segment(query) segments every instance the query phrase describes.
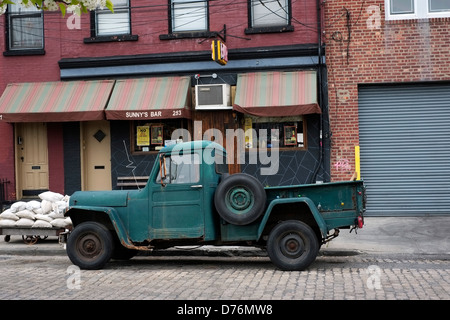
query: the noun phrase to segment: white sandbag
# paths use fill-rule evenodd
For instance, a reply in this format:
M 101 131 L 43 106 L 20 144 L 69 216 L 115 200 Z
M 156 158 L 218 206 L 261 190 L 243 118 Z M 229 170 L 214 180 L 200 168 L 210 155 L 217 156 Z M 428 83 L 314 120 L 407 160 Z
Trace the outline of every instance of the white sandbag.
M 11 212 L 15 213 L 16 212 L 26 209 L 26 202 L 20 201 L 13 203 L 10 208 Z
M 28 210 L 32 210 L 37 209 L 41 207 L 41 202 L 36 200 L 32 200 L 26 203 L 26 209 Z
M 42 208 L 36 208 L 38 209 L 34 209 L 32 210 L 34 214 L 44 214 L 44 212 Z
M 71 226 L 72 224 L 71 218 L 70 217 L 66 217 L 65 219 L 67 224 L 67 226 Z
M 20 212 L 14 213 L 20 218 L 26 218 L 31 220 L 35 220 L 35 215 L 36 215 L 33 211 L 29 210 L 25 209 L 27 210 L 18 211 Z
M 43 200 L 46 200 L 52 202 L 60 201 L 64 196 L 61 194 L 54 192 L 50 191 L 47 191 L 40 194 L 39 193 L 39 197 Z
M 49 215 L 40 214 L 36 214 L 35 216 L 36 220 L 42 220 L 48 222 L 50 222 L 54 219 L 48 216 Z
M 68 207 L 69 205 L 68 201 L 60 200 L 61 201 L 56 202 L 60 208 L 64 209 Z
M 68 226 L 66 219 L 58 218 L 56 219 L 55 219 L 50 222 L 53 227 L 64 228 L 67 226 Z
M 57 213 L 64 213 L 64 212 L 68 205 L 68 203 L 64 201 L 57 201 L 52 204 L 52 210 Z
M 52 228 L 52 226 L 49 222 L 42 220 L 36 220 L 32 226 L 30 227 L 35 228 Z
M 53 219 L 64 219 L 64 215 L 63 213 L 59 213 L 54 211 L 51 211 L 47 216 Z
M 64 202 L 69 203 L 70 199 L 70 196 L 69 195 L 65 195 L 61 200 L 62 201 L 66 201 Z
M 6 210 L 0 214 L 0 219 L 7 219 L 15 221 L 19 220 L 20 218 L 14 213 L 9 209 Z
M 14 227 L 16 222 L 16 220 L 8 219 L 0 219 L 0 227 Z
M 35 222 L 34 220 L 26 218 L 22 218 L 15 222 L 15 226 L 18 227 L 32 227 Z
M 50 212 L 51 210 L 52 212 L 52 202 L 47 200 L 42 200 L 41 203 L 42 214 L 46 214 Z

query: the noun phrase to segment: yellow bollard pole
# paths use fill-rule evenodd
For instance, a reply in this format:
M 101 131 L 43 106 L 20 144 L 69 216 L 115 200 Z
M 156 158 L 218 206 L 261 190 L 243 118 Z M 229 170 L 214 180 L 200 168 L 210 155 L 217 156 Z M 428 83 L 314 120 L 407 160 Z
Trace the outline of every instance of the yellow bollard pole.
M 357 180 L 359 180 L 361 179 L 360 166 L 360 146 L 355 146 L 355 169 L 357 176 L 356 175 Z

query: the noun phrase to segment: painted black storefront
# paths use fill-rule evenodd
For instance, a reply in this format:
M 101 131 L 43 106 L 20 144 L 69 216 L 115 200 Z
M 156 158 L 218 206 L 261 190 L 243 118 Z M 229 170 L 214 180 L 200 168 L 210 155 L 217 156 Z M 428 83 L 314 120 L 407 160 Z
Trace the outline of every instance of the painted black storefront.
M 256 176 L 266 186 L 312 183 L 330 181 L 330 147 L 327 105 L 327 75 L 325 66 L 317 55 L 317 46 L 307 46 L 301 45 L 272 48 L 239 50 L 229 50 L 229 60 L 235 59 L 236 64 L 223 68 L 210 61 L 210 53 L 191 53 L 184 57 L 184 63 L 180 62 L 180 57 L 176 56 L 171 57 L 159 55 L 120 57 L 109 57 L 94 59 L 65 59 L 60 62 L 62 80 L 102 78 L 127 78 L 188 75 L 192 77 L 192 85 L 196 83 L 195 74 L 209 74 L 213 72 L 217 74 L 217 78 L 202 78 L 203 83 L 227 83 L 235 86 L 238 73 L 278 70 L 287 71 L 309 69 L 318 72 L 318 101 L 323 114 L 311 114 L 302 116 L 306 122 L 307 146 L 305 150 L 292 150 L 280 149 L 279 154 L 278 174 L 270 175 L 260 175 L 261 163 L 250 164 L 248 160 L 249 154 L 245 152 L 246 162 L 240 166 L 241 171 Z M 117 177 L 134 175 L 139 176 L 148 176 L 156 158 L 156 153 L 136 154 L 131 152 L 130 121 L 112 120 L 110 124 L 111 128 L 111 176 L 113 189 L 117 189 Z M 81 189 L 80 128 L 79 123 L 67 123 L 64 127 L 64 149 L 65 190 L 68 195 Z M 109 73 L 98 73 L 98 65 L 106 66 L 110 65 Z M 170 69 L 161 70 L 171 60 Z M 142 66 L 136 70 L 136 65 Z

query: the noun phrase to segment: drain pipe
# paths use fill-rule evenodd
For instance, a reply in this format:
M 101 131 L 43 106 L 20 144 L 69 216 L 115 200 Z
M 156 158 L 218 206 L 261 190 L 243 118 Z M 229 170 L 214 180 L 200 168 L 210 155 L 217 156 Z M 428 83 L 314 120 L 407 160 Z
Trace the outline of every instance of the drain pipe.
M 310 183 L 316 183 L 316 179 L 318 172 L 322 166 L 324 158 L 323 153 L 324 152 L 323 145 L 323 115 L 324 109 L 323 111 L 322 86 L 322 39 L 321 32 L 322 34 L 321 21 L 321 0 L 317 0 L 317 21 L 318 43 L 318 89 L 319 87 L 318 94 L 318 102 L 322 112 L 321 112 L 320 116 L 319 125 L 319 160 L 311 179 Z

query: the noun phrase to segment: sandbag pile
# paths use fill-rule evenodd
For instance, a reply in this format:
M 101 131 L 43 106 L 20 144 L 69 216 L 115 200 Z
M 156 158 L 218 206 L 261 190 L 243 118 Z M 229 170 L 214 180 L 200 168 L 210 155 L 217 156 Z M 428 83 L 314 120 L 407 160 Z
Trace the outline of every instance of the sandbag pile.
M 47 191 L 38 195 L 41 201 L 33 200 L 27 202 L 23 201 L 18 201 L 11 205 L 11 207 L 0 214 L 0 227 L 41 228 L 67 228 L 71 226 L 72 222 L 69 217 L 64 217 L 64 212 L 68 205 L 70 196 L 64 196 L 58 193 Z

